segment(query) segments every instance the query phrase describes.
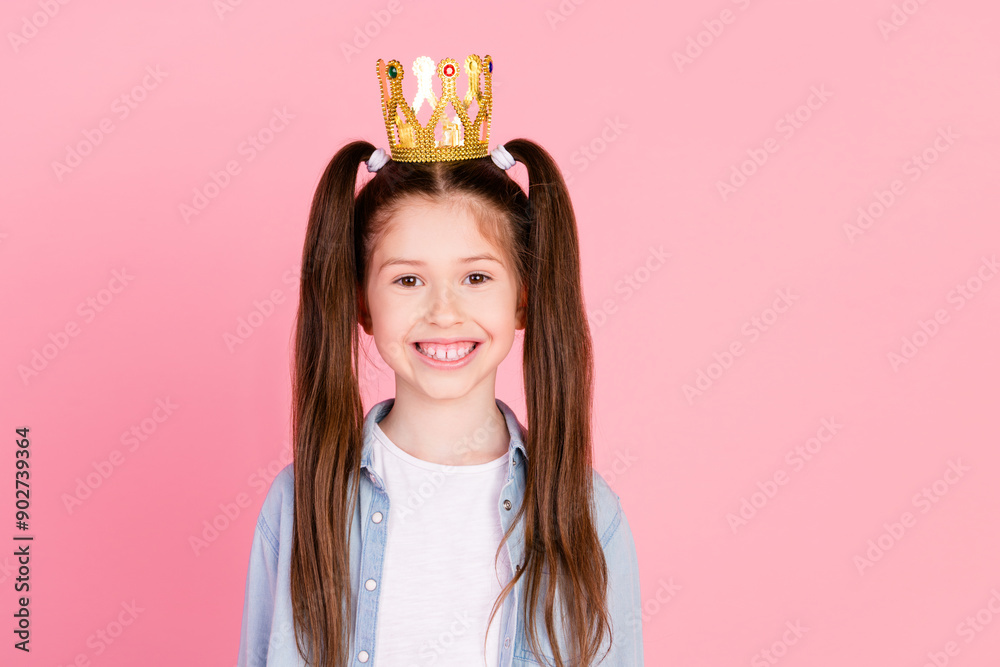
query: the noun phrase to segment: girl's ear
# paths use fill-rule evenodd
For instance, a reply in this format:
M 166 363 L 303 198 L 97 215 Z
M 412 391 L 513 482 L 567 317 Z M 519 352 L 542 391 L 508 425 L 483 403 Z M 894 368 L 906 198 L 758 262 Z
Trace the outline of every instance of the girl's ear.
M 358 313 L 359 321 L 366 334 L 373 335 L 371 318 L 365 304 L 364 291 L 359 285 L 357 292 L 358 304 Z

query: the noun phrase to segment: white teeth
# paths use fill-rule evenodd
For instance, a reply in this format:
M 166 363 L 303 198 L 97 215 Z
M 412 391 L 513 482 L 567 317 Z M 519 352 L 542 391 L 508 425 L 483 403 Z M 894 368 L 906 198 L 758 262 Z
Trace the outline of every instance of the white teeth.
M 476 344 L 474 343 L 466 347 L 460 348 L 446 348 L 429 344 L 425 347 L 418 343 L 416 346 L 419 351 L 426 356 L 439 360 L 446 361 L 452 361 L 460 359 L 469 354 L 474 348 Z

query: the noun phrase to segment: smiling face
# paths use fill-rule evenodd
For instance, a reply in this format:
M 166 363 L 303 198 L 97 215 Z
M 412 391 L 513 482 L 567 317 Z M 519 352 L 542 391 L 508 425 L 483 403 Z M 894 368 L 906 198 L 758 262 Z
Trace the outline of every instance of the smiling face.
M 395 372 L 398 391 L 402 382 L 410 390 L 438 399 L 460 398 L 487 382 L 493 391 L 497 367 L 511 350 L 515 330 L 524 328 L 524 295 L 504 254 L 481 234 L 475 216 L 462 204 L 447 205 L 413 197 L 405 202 L 390 219 L 387 230 L 373 251 L 365 285 L 366 304 L 360 299 L 360 321 L 365 332 L 373 336 L 380 355 Z

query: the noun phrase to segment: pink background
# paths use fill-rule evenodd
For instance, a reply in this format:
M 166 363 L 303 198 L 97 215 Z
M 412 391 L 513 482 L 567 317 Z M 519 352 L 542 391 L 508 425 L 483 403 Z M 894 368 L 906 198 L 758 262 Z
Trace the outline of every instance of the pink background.
M 597 353 L 596 466 L 621 496 L 635 535 L 642 575 L 646 662 L 650 665 L 995 665 L 1000 658 L 997 391 L 1000 282 L 991 263 L 1000 249 L 996 184 L 1000 140 L 1000 9 L 992 2 L 726 0 L 662 3 L 242 2 L 219 14 L 221 2 L 72 2 L 48 18 L 37 0 L 4 2 L 0 263 L 2 326 L 3 545 L 13 545 L 14 428 L 32 428 L 31 657 L 12 650 L 13 546 L 0 547 L 3 664 L 69 665 L 81 655 L 93 665 L 235 665 L 250 538 L 267 483 L 289 459 L 290 346 L 303 234 L 312 193 L 329 157 L 349 139 L 386 145 L 374 68 L 375 59 L 491 55 L 496 61 L 491 145 L 520 136 L 537 140 L 555 156 L 569 181 L 580 228 L 585 287 Z M 502 366 L 497 395 L 525 418 L 518 345 Z M 180 211 L 232 160 L 240 171 L 188 222 Z M 392 374 L 377 365 L 365 374 L 365 407 L 393 394 Z M 52 167 L 90 134 L 101 141 L 67 174 Z M 65 499 L 109 465 L 87 498 L 67 509 Z M 41 371 L 21 378 L 36 352 L 50 357 Z M 851 232 L 861 206 L 879 217 Z M 243 142 L 258 133 L 268 142 L 252 154 Z M 269 136 L 275 108 L 291 117 Z M 226 344 L 250 317 L 249 337 Z

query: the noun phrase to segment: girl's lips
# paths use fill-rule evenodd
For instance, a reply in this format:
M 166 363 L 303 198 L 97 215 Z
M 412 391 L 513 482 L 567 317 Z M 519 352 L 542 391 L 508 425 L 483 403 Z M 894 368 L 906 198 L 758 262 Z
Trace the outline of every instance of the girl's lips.
M 481 345 L 477 342 L 469 353 L 463 357 L 459 359 L 448 361 L 444 361 L 429 357 L 421 352 L 417 348 L 417 342 L 411 346 L 414 352 L 420 359 L 433 368 L 442 369 L 456 369 L 468 364 L 477 353 Z

